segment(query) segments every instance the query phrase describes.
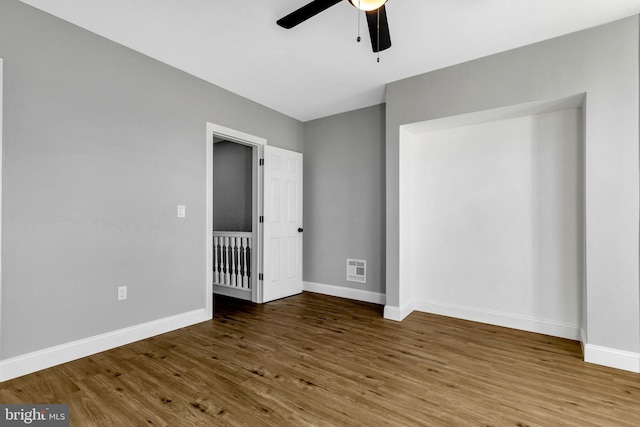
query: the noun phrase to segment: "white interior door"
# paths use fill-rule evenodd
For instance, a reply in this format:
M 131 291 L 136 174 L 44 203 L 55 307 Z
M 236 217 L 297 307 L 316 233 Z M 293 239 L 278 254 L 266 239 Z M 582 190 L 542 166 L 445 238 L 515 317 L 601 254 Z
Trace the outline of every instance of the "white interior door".
M 263 269 L 262 302 L 266 302 L 297 294 L 302 292 L 302 176 L 302 154 L 272 146 L 264 145 L 264 170 L 263 249 Z

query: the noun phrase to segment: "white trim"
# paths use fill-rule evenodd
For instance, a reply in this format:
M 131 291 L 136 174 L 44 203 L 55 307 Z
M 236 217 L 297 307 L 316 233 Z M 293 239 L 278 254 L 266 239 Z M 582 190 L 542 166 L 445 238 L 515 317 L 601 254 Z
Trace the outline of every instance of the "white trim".
M 206 309 L 200 309 L 129 327 L 56 346 L 0 361 L 0 381 L 4 381 L 94 354 L 137 341 L 145 339 L 195 324 L 210 320 L 211 316 L 207 313 Z
M 231 141 L 254 145 L 267 145 L 267 140 L 263 138 L 222 126 L 208 122 L 207 125 L 207 133 L 208 135 L 212 134 L 220 138 Z
M 251 289 L 236 288 L 224 285 L 214 284 L 213 289 L 214 294 L 226 296 L 246 300 L 251 300 Z
M 0 57 L 0 308 L 2 305 L 2 250 L 1 252 L 2 244 L 2 186 L 3 164 L 3 59 Z M 2 353 L 2 332 L 1 309 L 0 312 L 0 356 Z
M 262 248 L 262 237 L 260 231 L 259 217 L 261 213 L 262 199 L 262 181 L 259 169 L 259 160 L 262 155 L 262 149 L 267 143 L 267 139 L 208 122 L 206 128 L 206 185 L 206 189 L 205 248 L 205 292 L 208 296 L 207 302 L 212 304 L 213 288 L 213 165 L 213 139 L 218 138 L 246 145 L 252 147 L 252 211 L 252 234 L 253 238 L 252 271 L 257 273 L 262 270 L 261 266 Z M 258 274 L 254 274 L 251 283 L 251 301 L 256 302 L 261 302 L 261 282 L 257 280 Z M 211 312 L 213 317 L 213 309 L 211 305 Z
M 410 314 L 414 311 L 413 303 L 407 303 L 401 307 L 386 305 L 385 304 L 383 316 L 386 319 L 397 321 L 399 322 L 403 320 Z
M 212 139 L 213 135 L 212 124 L 207 122 L 206 131 L 206 144 L 205 149 L 206 155 L 205 162 L 206 166 L 205 201 L 205 283 L 204 289 L 205 295 L 205 309 L 210 318 L 213 318 L 213 197 L 213 143 Z
M 383 305 L 386 301 L 386 297 L 385 294 L 369 291 L 355 289 L 339 286 L 303 281 L 303 290 L 306 291 L 355 300 L 377 304 Z
M 640 373 L 640 354 L 638 353 L 619 350 L 590 344 L 586 344 L 584 347 L 584 358 L 585 362 L 596 364 L 613 368 L 629 371 L 636 373 Z
M 259 220 L 260 216 L 264 214 L 264 195 L 263 172 L 260 166 L 260 159 L 264 159 L 264 146 L 267 144 L 265 139 L 265 145 L 252 145 L 253 157 L 252 203 L 252 230 L 254 243 L 253 246 L 253 252 L 255 255 L 252 259 L 251 269 L 255 272 L 251 283 L 252 295 L 252 302 L 258 303 L 263 301 L 263 282 L 258 279 L 260 274 L 263 270 L 263 224 Z
M 580 331 L 580 342 L 582 350 L 583 355 L 583 357 L 586 351 L 585 348 L 587 342 L 587 338 L 586 331 L 584 327 L 581 327 L 579 333 Z
M 419 311 L 429 313 L 500 326 L 522 330 L 574 340 L 580 340 L 580 327 L 576 325 L 515 314 L 455 305 L 426 300 L 418 300 L 414 301 L 415 309 Z
M 222 237 L 233 237 L 248 238 L 252 238 L 254 233 L 250 232 L 228 231 L 213 231 L 213 236 Z

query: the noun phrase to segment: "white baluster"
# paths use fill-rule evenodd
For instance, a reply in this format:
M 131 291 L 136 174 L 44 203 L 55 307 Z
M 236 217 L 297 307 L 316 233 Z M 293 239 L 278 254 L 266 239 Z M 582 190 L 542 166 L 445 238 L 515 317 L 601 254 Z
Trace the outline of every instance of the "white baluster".
M 231 285 L 237 288 L 238 284 L 237 277 L 238 279 L 238 259 L 237 252 L 238 248 L 237 241 L 238 240 L 236 237 L 232 237 L 231 250 L 231 256 L 232 260 L 231 264 L 232 272 L 232 276 Z
M 251 262 L 252 240 L 251 236 L 244 232 L 237 234 L 230 232 L 217 232 L 213 237 L 213 245 L 214 249 L 213 258 L 213 271 L 214 283 L 245 290 L 251 289 Z
M 249 246 L 249 238 L 243 238 L 243 255 L 242 253 L 243 259 L 244 270 L 243 273 L 243 288 L 247 289 L 248 287 L 249 289 L 249 278 L 247 272 L 247 271 L 249 267 L 249 260 L 248 256 L 249 252 L 248 248 Z
M 238 287 L 242 288 L 242 270 L 241 266 L 242 250 L 242 245 L 241 240 L 242 240 L 239 236 L 236 241 L 237 243 L 236 258 L 237 256 L 236 263 L 237 284 L 237 288 Z
M 224 275 L 224 282 L 222 282 L 226 285 L 230 285 L 230 271 L 229 248 L 229 237 L 225 235 L 224 240 L 224 269 L 223 267 Z
M 241 288 L 243 287 L 242 276 L 243 275 L 242 270 L 241 262 L 242 256 L 242 239 L 241 237 L 237 237 L 236 242 L 236 258 L 237 256 L 236 263 L 237 285 L 237 287 Z
M 248 287 L 251 288 L 251 274 L 255 274 L 255 272 L 252 272 L 252 257 L 254 256 L 253 251 L 253 246 L 252 244 L 253 242 L 251 238 L 248 239 L 247 258 L 247 270 L 248 272 L 247 277 L 248 283 Z
M 237 256 L 236 265 L 237 271 L 236 269 L 237 275 L 237 287 L 244 288 L 243 278 L 244 274 L 242 263 L 243 261 L 243 250 L 242 237 L 237 237 Z
M 213 238 L 213 254 L 214 258 L 213 263 L 213 269 L 214 283 L 219 283 L 218 262 L 219 264 L 217 245 L 218 247 L 218 242 L 219 238 L 215 235 Z
M 239 236 L 238 261 L 238 286 L 244 289 L 245 287 L 245 283 L 244 279 L 245 275 L 245 257 L 244 253 L 245 249 L 245 238 Z

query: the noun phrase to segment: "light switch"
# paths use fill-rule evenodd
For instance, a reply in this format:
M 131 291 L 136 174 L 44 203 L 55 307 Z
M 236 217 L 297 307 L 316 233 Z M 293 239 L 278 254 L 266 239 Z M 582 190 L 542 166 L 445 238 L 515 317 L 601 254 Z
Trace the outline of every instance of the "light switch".
M 186 206 L 184 205 L 178 205 L 177 208 L 177 217 L 180 218 L 185 218 L 186 216 Z

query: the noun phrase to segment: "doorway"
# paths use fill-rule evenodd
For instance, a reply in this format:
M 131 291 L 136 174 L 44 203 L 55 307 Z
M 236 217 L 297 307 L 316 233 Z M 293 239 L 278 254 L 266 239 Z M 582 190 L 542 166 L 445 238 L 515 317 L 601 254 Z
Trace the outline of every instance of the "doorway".
M 206 156 L 207 161 L 206 188 L 206 290 L 208 298 L 214 293 L 261 303 L 261 284 L 259 280 L 262 256 L 262 245 L 259 219 L 260 215 L 262 178 L 259 172 L 259 160 L 262 154 L 262 147 L 268 143 L 265 139 L 207 122 L 207 133 Z M 216 187 L 214 180 L 214 154 L 217 150 L 217 155 L 233 163 L 238 168 L 230 178 L 238 178 L 240 182 L 235 182 L 229 192 L 221 190 L 228 182 L 223 173 L 231 173 L 229 167 L 218 173 L 218 200 L 223 203 L 222 209 L 228 208 L 231 214 L 241 214 L 242 218 L 237 220 L 225 215 L 221 217 L 220 208 L 216 225 L 223 228 L 240 228 L 235 230 L 215 230 L 214 192 Z M 239 197 L 232 191 L 240 187 L 243 194 Z
M 253 163 L 255 147 L 219 138 L 213 138 L 213 290 L 215 294 L 228 296 L 245 300 L 256 301 L 256 296 L 252 294 L 256 288 L 253 274 L 256 270 L 254 250 L 256 239 L 253 224 L 254 218 L 258 213 L 254 211 L 253 194 Z
M 206 161 L 206 269 L 205 273 L 207 300 L 213 302 L 211 295 L 215 293 L 258 303 L 262 303 L 297 294 L 302 292 L 302 154 L 268 145 L 266 139 L 207 122 Z M 214 147 L 217 143 L 228 158 L 237 157 L 240 171 L 233 171 L 244 184 L 242 190 L 217 189 L 228 201 L 214 209 Z M 241 228 L 245 230 L 214 230 L 214 222 L 226 222 L 230 228 Z M 236 213 L 218 213 L 218 218 L 226 217 L 228 221 L 214 221 L 215 212 L 228 208 Z M 228 178 L 218 175 L 219 184 L 223 187 Z M 230 207 L 227 203 L 243 205 Z

